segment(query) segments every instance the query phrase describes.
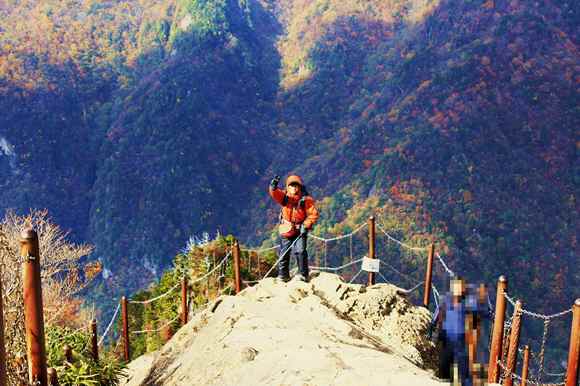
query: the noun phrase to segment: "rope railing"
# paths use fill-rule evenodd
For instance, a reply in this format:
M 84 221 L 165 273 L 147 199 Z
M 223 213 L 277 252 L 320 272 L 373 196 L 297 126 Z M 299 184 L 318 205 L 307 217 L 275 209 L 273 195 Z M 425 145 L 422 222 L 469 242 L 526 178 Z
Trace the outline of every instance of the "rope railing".
M 399 240 L 390 235 L 380 224 L 377 224 L 378 229 L 390 240 L 403 247 L 409 250 L 417 252 L 422 252 L 427 251 L 427 247 L 414 247 Z
M 424 281 L 417 283 L 415 286 L 409 289 L 402 289 L 402 292 L 407 294 L 410 293 L 411 293 L 421 287 L 425 282 Z
M 336 241 L 351 237 L 352 236 L 356 234 L 367 226 L 368 224 L 365 222 L 358 227 L 350 233 L 341 235 L 331 238 L 324 238 L 313 234 L 309 234 L 309 238 L 310 237 L 316 240 L 324 242 L 329 242 Z
M 385 266 L 397 274 L 415 285 L 415 283 L 417 283 L 415 279 L 408 275 L 401 272 L 397 269 L 388 263 L 382 260 L 379 260 L 381 264 Z
M 353 276 L 349 282 L 349 284 L 352 284 L 360 274 L 362 272 L 363 272 L 362 268 L 361 270 L 359 270 L 357 274 Z
M 440 254 L 435 252 L 434 242 L 428 248 L 413 246 L 394 237 L 379 224 L 379 229 L 388 240 L 408 250 L 415 252 L 428 251 L 427 268 L 424 281 L 419 281 L 412 276 L 420 267 L 409 274 L 402 272 L 403 268 L 398 269 L 384 260 L 375 257 L 375 220 L 373 216 L 368 220 L 349 233 L 330 238 L 326 238 L 310 234 L 311 239 L 324 242 L 324 256 L 327 261 L 328 243 L 350 238 L 350 262 L 337 266 L 322 264 L 309 266 L 310 269 L 335 272 L 356 265 L 366 258 L 354 259 L 353 236 L 369 226 L 369 260 L 364 263 L 355 275 L 350 278 L 349 283 L 355 282 L 364 270 L 369 274 L 368 285 L 375 284 L 375 273 L 387 283 L 391 281 L 377 268 L 383 265 L 412 284 L 411 289 L 401 289 L 405 293 L 410 293 L 425 285 L 423 305 L 428 307 L 431 290 L 437 307 L 441 295 L 432 281 L 433 262 L 435 258 L 450 277 L 456 276 Z M 538 354 L 531 354 L 538 362 L 539 368 L 535 381 L 527 380 L 531 384 L 542 384 L 542 376 L 558 377 L 564 375 L 546 372 L 544 368 L 545 353 L 550 322 L 554 319 L 562 317 L 574 312 L 574 321 L 580 319 L 580 300 L 573 307 L 553 314 L 543 314 L 524 309 L 507 294 L 507 283 L 498 298 L 497 309 L 504 313 L 506 300 L 518 311 L 512 314 L 512 318 L 517 314 L 516 323 L 512 320 L 505 321 L 503 316 L 494 315 L 504 328 L 498 327 L 500 333 L 503 331 L 503 348 L 507 350 L 508 335 L 518 336 L 513 341 L 509 350 L 509 368 L 514 367 L 514 352 L 518 345 L 520 323 L 519 316 L 524 315 L 544 321 L 544 330 Z M 158 328 L 144 329 L 129 332 L 127 304 L 149 304 L 164 298 L 176 291 L 180 284 L 175 285 L 163 293 L 146 300 L 127 299 L 124 297 L 114 310 L 113 315 L 98 342 L 93 343 L 93 347 L 102 346 L 121 310 L 123 315 L 123 336 L 126 361 L 129 357 L 129 333 L 133 335 L 159 332 L 176 321 L 182 316 L 182 324 L 187 323 L 187 318 L 194 310 L 187 298 L 187 281 L 185 277 L 182 282 L 182 299 L 181 312 Z M 219 284 L 216 292 L 219 296 L 232 289 L 233 283 L 221 289 L 228 267 L 228 260 L 233 254 L 234 281 L 236 295 L 241 290 L 240 251 L 239 244 L 236 240 L 233 248 L 228 251 L 221 261 L 210 270 L 210 263 L 207 267 L 209 272 L 193 280 L 188 284 L 194 284 L 206 279 L 220 269 Z M 280 262 L 301 238 L 297 237 L 284 251 L 280 251 L 279 257 L 262 278 L 268 277 Z M 259 254 L 281 248 L 281 244 L 270 247 L 262 248 L 247 248 L 242 250 L 251 253 L 257 253 L 259 266 Z M 499 358 L 490 356 L 490 368 L 497 361 L 497 365 L 506 370 L 500 360 L 508 353 L 504 352 Z M 488 294 L 486 302 L 492 314 L 494 308 Z M 573 329 L 579 323 L 573 322 L 572 336 L 578 336 L 578 329 Z M 520 376 L 512 373 L 513 369 L 508 372 L 513 379 L 521 380 Z M 93 322 L 93 338 L 96 342 L 96 322 Z M 66 335 L 63 340 L 83 329 L 83 327 Z M 501 339 L 496 344 L 494 327 L 494 346 L 501 347 Z M 245 284 L 256 283 L 260 280 L 245 280 Z M 570 354 L 569 360 L 579 361 Z M 529 346 L 526 350 L 526 359 L 529 354 Z M 248 268 L 252 257 L 248 256 Z M 210 290 L 210 283 L 208 279 L 208 294 Z M 503 302 L 500 309 L 500 298 Z M 261 276 L 260 269 L 257 276 Z M 39 248 L 30 248 L 31 251 Z
M 442 266 L 447 273 L 450 277 L 454 277 L 455 275 L 455 274 L 448 266 L 445 262 L 444 260 L 438 252 L 435 255 Z
M 269 275 L 280 262 L 289 251 L 291 251 L 292 248 L 300 239 L 298 236 L 284 252 L 280 254 L 280 256 L 273 266 L 272 266 L 262 278 L 263 279 L 269 276 Z
M 131 331 L 131 334 L 137 335 L 141 334 L 150 333 L 160 332 L 161 331 L 175 322 L 179 319 L 181 315 L 178 313 L 174 318 L 156 329 L 150 329 L 134 331 Z
M 432 288 L 433 296 L 436 308 L 439 308 L 439 303 L 438 299 L 440 298 L 440 295 L 435 285 L 432 285 Z
M 112 326 L 113 325 L 120 310 L 120 303 L 118 303 L 116 308 L 110 321 L 107 326 L 98 343 L 98 346 L 102 346 L 103 342 Z
M 309 266 L 310 269 L 317 270 L 326 270 L 337 271 L 345 268 L 363 261 L 363 258 L 361 258 L 356 260 L 340 266 L 336 267 L 329 267 L 313 266 Z
M 168 290 L 164 293 L 160 295 L 150 299 L 142 301 L 134 300 L 129 300 L 130 305 L 131 304 L 141 304 L 145 305 L 161 299 L 165 297 L 173 292 L 178 288 L 179 288 L 181 284 L 177 282 L 177 284 Z
M 249 248 L 243 248 L 240 250 L 246 252 L 261 253 L 277 249 L 281 247 L 280 243 L 276 245 L 271 247 L 261 248 L 262 249 Z

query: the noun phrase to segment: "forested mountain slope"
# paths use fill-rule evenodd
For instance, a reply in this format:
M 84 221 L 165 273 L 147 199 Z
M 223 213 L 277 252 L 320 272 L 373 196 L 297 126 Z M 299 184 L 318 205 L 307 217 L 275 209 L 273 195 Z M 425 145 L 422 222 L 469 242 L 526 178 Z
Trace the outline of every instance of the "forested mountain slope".
M 384 16 L 378 3 L 368 2 L 364 11 L 345 11 L 345 4 L 320 1 L 291 10 L 287 40 L 295 36 L 310 37 L 311 25 L 317 25 L 321 36 L 314 44 L 293 44 L 308 50 L 304 62 L 310 74 L 296 83 L 289 70 L 281 84 L 292 83 L 280 92 L 281 117 L 278 125 L 284 127 L 284 149 L 270 171 L 293 169 L 305 175 L 319 197 L 325 197 L 323 221 L 330 225 L 361 214 L 350 208 L 379 206 L 382 212 L 395 215 L 402 224 L 412 219 L 416 233 L 427 232 L 443 243 L 442 249 L 454 256 L 455 264 L 462 272 L 484 272 L 491 281 L 507 267 L 518 272 L 518 279 L 532 295 L 545 291 L 544 274 L 555 280 L 555 288 L 540 301 L 559 303 L 564 297 L 570 304 L 578 290 L 577 223 L 577 146 L 575 132 L 579 125 L 577 36 L 569 21 L 575 10 L 570 2 L 546 2 L 529 5 L 522 2 L 500 3 L 471 1 L 409 2 L 397 13 Z M 300 148 L 305 138 L 315 138 L 303 158 L 292 164 L 294 148 Z M 301 128 L 318 127 L 322 128 L 297 135 Z M 330 111 L 327 117 L 316 116 Z
M 348 231 L 374 211 L 389 229 L 400 230 L 410 243 L 424 244 L 433 238 L 458 271 L 492 283 L 500 272 L 512 275 L 514 293 L 529 300 L 529 308 L 547 312 L 567 308 L 579 291 L 577 228 L 579 94 L 578 5 L 575 1 L 391 0 L 283 0 L 73 1 L 6 1 L 0 8 L 0 144 L 1 210 L 47 207 L 58 223 L 96 244 L 95 257 L 104 260 L 108 279 L 102 281 L 115 288 L 135 289 L 159 273 L 192 234 L 221 229 L 254 244 L 270 237 L 277 211 L 265 193 L 269 177 L 294 171 L 304 175 L 323 212 L 317 233 Z M 126 266 L 133 267 L 129 276 L 119 272 Z

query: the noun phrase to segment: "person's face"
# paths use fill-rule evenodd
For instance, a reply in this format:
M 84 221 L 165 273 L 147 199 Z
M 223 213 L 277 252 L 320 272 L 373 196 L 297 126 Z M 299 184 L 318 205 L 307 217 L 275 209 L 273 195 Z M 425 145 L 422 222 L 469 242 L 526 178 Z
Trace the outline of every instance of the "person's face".
M 451 290 L 454 297 L 459 297 L 463 295 L 465 291 L 465 284 L 463 280 L 453 280 L 451 284 Z
M 301 190 L 300 185 L 296 184 L 292 184 L 288 186 L 288 193 L 293 196 L 298 194 L 300 191 Z

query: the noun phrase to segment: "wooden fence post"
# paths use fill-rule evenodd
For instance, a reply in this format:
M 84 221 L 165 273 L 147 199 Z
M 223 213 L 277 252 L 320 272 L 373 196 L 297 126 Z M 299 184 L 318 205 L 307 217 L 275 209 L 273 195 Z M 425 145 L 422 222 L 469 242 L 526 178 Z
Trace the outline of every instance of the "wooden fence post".
M 181 318 L 182 325 L 183 327 L 186 323 L 187 325 L 188 317 L 188 293 L 187 288 L 188 284 L 187 281 L 187 277 L 184 276 L 182 279 L 181 286 L 181 305 L 182 311 Z
M 578 386 L 579 363 L 580 353 L 580 298 L 577 298 L 573 306 L 573 315 L 570 339 L 569 353 L 567 367 L 566 386 Z
M 496 300 L 495 315 L 493 327 L 492 341 L 488 369 L 488 383 L 498 383 L 500 374 L 497 362 L 502 354 L 502 349 L 504 326 L 505 319 L 506 301 L 504 294 L 507 291 L 508 283 L 507 279 L 503 275 L 498 278 Z
M 23 288 L 25 323 L 25 328 L 29 377 L 29 382 L 43 386 L 47 386 L 47 369 L 42 294 L 40 264 L 40 253 L 37 233 L 32 229 L 26 229 L 21 234 L 20 244 L 21 248 L 20 253 L 24 260 L 23 265 Z
M 47 369 L 48 383 L 51 386 L 59 386 L 59 384 L 56 370 L 52 367 Z
M 369 258 L 374 260 L 375 256 L 375 237 L 376 233 L 375 224 L 375 220 L 374 216 L 370 216 L 368 220 L 369 232 Z M 368 286 L 375 285 L 375 272 L 368 272 Z
M 99 361 L 99 357 L 98 342 L 97 322 L 94 318 L 91 323 L 91 353 L 94 361 L 97 362 Z
M 128 317 L 127 304 L 127 300 L 124 295 L 121 299 L 122 323 L 123 344 L 124 348 L 123 355 L 126 362 L 130 362 L 130 349 L 129 332 Z
M 430 299 L 432 280 L 433 261 L 435 248 L 433 242 L 429 248 L 428 255 L 426 275 L 425 281 L 424 292 L 424 296 L 423 303 L 424 307 L 428 308 Z
M 522 303 L 519 299 L 516 303 L 512 320 L 511 326 L 511 330 L 509 348 L 506 363 L 506 368 L 505 377 L 503 385 L 506 386 L 513 386 L 513 375 L 516 369 L 517 361 L 518 350 L 519 340 L 521 328 L 521 317 Z
M 240 270 L 241 266 L 240 261 L 240 250 L 239 243 L 236 239 L 234 242 L 233 251 L 234 269 L 234 273 L 235 289 L 237 295 L 241 290 L 241 277 Z
M 7 379 L 6 360 L 6 356 L 4 334 L 4 327 L 3 306 L 2 283 L 2 281 L 0 280 L 0 386 L 7 386 Z M 1 280 L 2 271 L 0 270 L 0 278 Z
M 523 358 L 522 377 L 521 375 L 522 380 L 521 381 L 520 386 L 527 386 L 527 382 L 529 366 L 529 347 L 527 344 L 524 348 Z

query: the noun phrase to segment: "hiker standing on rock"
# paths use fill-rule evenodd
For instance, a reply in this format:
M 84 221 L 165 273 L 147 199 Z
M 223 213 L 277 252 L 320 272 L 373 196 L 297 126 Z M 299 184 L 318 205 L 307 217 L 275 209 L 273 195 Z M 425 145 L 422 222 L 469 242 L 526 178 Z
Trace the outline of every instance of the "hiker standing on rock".
M 301 177 L 294 175 L 290 175 L 286 181 L 286 191 L 277 188 L 280 180 L 280 176 L 276 176 L 271 180 L 269 190 L 270 195 L 282 208 L 280 215 L 279 232 L 281 240 L 281 252 L 278 268 L 278 278 L 286 281 L 290 280 L 289 273 L 290 254 L 295 256 L 301 273 L 297 276 L 300 280 L 309 281 L 309 272 L 307 248 L 307 235 L 319 217 L 318 211 L 314 205 L 314 199 L 308 195 Z

